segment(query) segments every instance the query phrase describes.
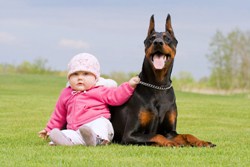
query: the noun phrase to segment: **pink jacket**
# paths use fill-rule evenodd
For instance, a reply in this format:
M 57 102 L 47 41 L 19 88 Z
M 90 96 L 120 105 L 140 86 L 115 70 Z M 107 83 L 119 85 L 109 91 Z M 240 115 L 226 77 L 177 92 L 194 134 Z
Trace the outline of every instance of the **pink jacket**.
M 108 106 L 109 105 L 117 106 L 115 105 L 121 105 L 127 101 L 133 93 L 134 89 L 130 86 L 128 82 L 126 82 L 116 88 L 111 88 L 100 86 L 94 87 L 86 91 L 82 92 L 75 92 L 69 87 L 63 89 L 56 104 L 55 109 L 45 129 L 48 132 L 55 128 L 62 129 L 67 123 L 67 129 L 77 130 L 80 126 L 96 119 L 100 117 L 104 117 L 109 119 L 111 115 Z

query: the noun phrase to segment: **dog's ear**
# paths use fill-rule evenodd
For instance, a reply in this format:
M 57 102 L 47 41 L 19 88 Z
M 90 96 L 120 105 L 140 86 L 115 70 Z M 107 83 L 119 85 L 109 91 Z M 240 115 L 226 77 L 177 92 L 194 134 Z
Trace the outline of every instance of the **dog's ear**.
M 174 34 L 171 23 L 171 17 L 169 13 L 166 19 L 166 32 L 169 32 L 174 38 Z
M 149 36 L 154 32 L 155 32 L 154 26 L 155 27 L 154 19 L 154 15 L 152 15 L 150 19 L 150 22 L 148 32 L 148 36 Z
M 172 41 L 174 46 L 176 47 L 178 43 L 177 39 L 175 37 L 174 32 L 172 28 L 171 21 L 171 17 L 169 13 L 166 20 L 166 32 L 169 32 L 172 37 L 173 37 L 173 41 Z

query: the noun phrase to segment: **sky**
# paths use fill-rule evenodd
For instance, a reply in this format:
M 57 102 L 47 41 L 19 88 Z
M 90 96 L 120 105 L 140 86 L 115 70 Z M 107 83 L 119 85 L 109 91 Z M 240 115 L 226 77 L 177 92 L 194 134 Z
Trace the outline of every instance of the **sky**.
M 18 65 L 25 61 L 33 62 L 38 59 L 47 60 L 47 66 L 54 70 L 67 70 L 67 65 L 70 59 L 75 55 L 82 52 L 87 52 L 96 56 L 101 64 L 101 74 L 108 74 L 115 72 L 140 72 L 145 53 L 143 41 L 146 37 L 149 25 L 149 19 L 154 13 L 155 25 L 155 29 L 160 32 L 165 31 L 165 23 L 167 14 L 171 14 L 172 25 L 175 35 L 178 41 L 177 50 L 172 75 L 177 75 L 183 71 L 191 73 L 195 79 L 199 79 L 210 75 L 210 65 L 206 55 L 210 53 L 209 46 L 216 31 L 220 31 L 225 35 L 234 30 L 238 29 L 245 32 L 250 30 L 250 1 L 246 0 L 211 0 L 207 1 L 195 0 L 179 0 L 175 1 L 171 0 L 126 0 L 122 1 L 114 0 L 39 0 L 0 0 L 0 64 L 11 64 Z

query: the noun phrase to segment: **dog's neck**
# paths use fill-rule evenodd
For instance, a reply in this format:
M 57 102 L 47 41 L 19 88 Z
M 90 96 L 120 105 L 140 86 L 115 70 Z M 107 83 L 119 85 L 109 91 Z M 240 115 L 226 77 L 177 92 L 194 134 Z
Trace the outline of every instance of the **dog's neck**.
M 163 72 L 164 71 L 153 71 L 155 70 L 151 68 L 150 69 L 151 65 L 145 57 L 144 62 L 142 68 L 142 70 L 139 76 L 141 80 L 142 81 L 151 84 L 159 86 L 166 85 L 168 86 L 171 85 L 172 81 L 171 80 L 171 76 L 173 65 L 173 61 L 167 71 Z

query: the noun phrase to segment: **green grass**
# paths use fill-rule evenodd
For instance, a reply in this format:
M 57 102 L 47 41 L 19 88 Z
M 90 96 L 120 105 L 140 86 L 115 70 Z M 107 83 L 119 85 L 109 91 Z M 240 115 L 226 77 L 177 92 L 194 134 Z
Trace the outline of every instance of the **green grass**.
M 218 145 L 216 148 L 194 148 L 190 147 L 180 148 L 169 148 L 145 146 L 124 146 L 113 144 L 103 147 L 84 147 L 80 146 L 70 147 L 52 147 L 48 146 L 47 142 L 38 138 L 37 132 L 44 128 L 53 110 L 56 101 L 61 90 L 65 85 L 66 79 L 64 77 L 41 75 L 0 75 L 0 166 L 32 166 L 36 167 L 41 166 L 113 166 L 177 166 L 243 166 L 247 167 L 250 166 L 250 109 L 250 96 L 245 94 L 225 96 L 217 95 L 203 95 L 191 93 L 185 93 L 176 91 L 177 103 L 179 112 L 177 129 L 179 133 L 190 133 L 202 139 L 211 141 Z

